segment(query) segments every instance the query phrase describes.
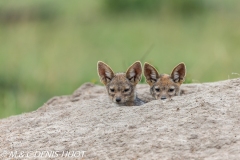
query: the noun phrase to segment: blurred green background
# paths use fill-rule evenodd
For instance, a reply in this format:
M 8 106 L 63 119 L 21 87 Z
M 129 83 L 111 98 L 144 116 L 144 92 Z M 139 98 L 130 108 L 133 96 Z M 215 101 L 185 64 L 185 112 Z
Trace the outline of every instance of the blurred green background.
M 88 82 L 100 84 L 97 74 L 96 65 L 98 60 L 102 60 L 111 66 L 115 72 L 124 71 L 136 60 L 146 61 L 152 64 L 162 73 L 170 73 L 173 67 L 183 61 L 187 66 L 187 78 L 186 83 L 216 81 L 239 77 L 236 73 L 240 73 L 240 1 L 236 0 L 147 0 L 87 0 L 83 1 L 49 0 L 25 0 L 17 1 L 10 0 L 8 1 L 0 1 L 0 118 L 35 110 L 42 105 L 49 99 L 54 96 L 70 94 L 82 84 Z

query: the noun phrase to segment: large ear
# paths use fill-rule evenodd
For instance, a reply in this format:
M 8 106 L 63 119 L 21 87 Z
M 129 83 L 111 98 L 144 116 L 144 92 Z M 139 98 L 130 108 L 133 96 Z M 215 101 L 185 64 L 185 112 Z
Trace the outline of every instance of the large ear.
M 158 72 L 153 66 L 146 62 L 145 61 L 144 68 L 144 75 L 146 79 L 146 82 L 151 86 L 156 82 L 159 77 L 159 73 Z
M 126 78 L 128 79 L 135 85 L 141 80 L 142 70 L 141 62 L 140 61 L 136 61 L 135 63 L 130 66 L 126 72 Z
M 110 67 L 108 65 L 101 61 L 98 61 L 97 65 L 98 69 L 98 74 L 101 82 L 105 85 L 110 82 L 113 77 L 114 77 L 114 73 Z
M 186 73 L 186 67 L 184 63 L 181 63 L 177 65 L 173 70 L 171 74 L 171 77 L 175 83 L 180 83 L 181 85 L 184 81 L 184 80 Z

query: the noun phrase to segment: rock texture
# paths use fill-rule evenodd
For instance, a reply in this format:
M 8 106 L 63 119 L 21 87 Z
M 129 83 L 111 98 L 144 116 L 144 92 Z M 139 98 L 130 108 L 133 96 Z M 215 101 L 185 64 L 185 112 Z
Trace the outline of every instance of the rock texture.
M 36 111 L 15 116 L 0 120 L 0 153 L 2 159 L 13 159 L 6 155 L 12 151 L 22 152 L 26 153 L 32 150 L 32 154 L 36 151 L 57 151 L 66 153 L 72 151 L 85 151 L 82 159 L 149 159 L 205 159 L 209 160 L 218 159 L 240 159 L 240 78 L 212 83 L 194 84 L 185 84 L 181 86 L 184 91 L 183 96 L 178 96 L 166 101 L 153 100 L 149 94 L 149 89 L 148 85 L 138 85 L 138 93 L 139 97 L 149 102 L 141 106 L 124 107 L 118 107 L 109 101 L 104 87 L 95 85 L 88 83 L 84 84 L 71 95 L 52 98 Z M 22 159 L 47 159 L 39 156 L 31 157 L 26 156 Z M 57 159 L 66 159 L 66 157 L 57 157 Z M 5 156 L 1 155 L 4 151 Z M 81 159 L 80 157 L 72 159 Z

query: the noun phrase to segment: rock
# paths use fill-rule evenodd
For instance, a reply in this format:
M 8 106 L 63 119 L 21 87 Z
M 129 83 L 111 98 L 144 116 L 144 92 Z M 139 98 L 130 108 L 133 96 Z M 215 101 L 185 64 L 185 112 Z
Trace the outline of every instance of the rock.
M 122 107 L 118 107 L 109 101 L 104 87 L 88 83 L 83 85 L 71 95 L 52 98 L 36 111 L 15 116 L 0 120 L 0 159 L 44 159 L 51 158 L 64 159 L 69 158 L 82 159 L 240 159 L 240 79 L 229 80 L 211 83 L 193 84 L 186 84 L 182 85 L 183 94 L 166 101 L 153 100 L 149 93 L 149 86 L 145 84 L 138 85 L 138 97 L 148 102 L 142 106 Z

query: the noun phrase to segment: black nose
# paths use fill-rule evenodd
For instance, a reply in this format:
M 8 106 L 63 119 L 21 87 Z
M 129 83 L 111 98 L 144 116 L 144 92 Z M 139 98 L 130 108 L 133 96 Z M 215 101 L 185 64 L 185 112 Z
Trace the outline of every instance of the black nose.
M 116 102 L 120 102 L 121 100 L 121 98 L 116 98 Z
M 165 97 L 161 97 L 161 100 L 165 100 L 167 98 Z

